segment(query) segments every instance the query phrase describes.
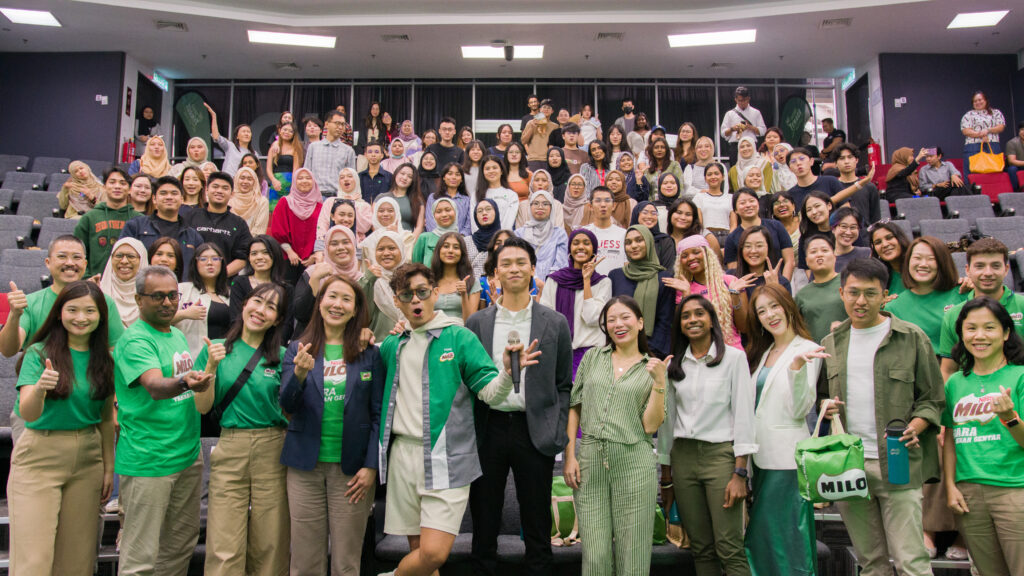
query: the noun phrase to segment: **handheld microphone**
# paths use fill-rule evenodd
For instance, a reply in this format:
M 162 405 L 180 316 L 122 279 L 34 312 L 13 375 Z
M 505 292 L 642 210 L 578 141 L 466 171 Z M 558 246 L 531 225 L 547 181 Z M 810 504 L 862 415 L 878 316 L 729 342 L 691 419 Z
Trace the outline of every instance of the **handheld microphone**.
M 519 352 L 511 353 L 511 376 L 513 383 L 514 393 L 519 394 L 521 377 Z M 508 333 L 507 346 L 515 346 L 520 344 L 520 338 L 518 332 L 513 330 Z

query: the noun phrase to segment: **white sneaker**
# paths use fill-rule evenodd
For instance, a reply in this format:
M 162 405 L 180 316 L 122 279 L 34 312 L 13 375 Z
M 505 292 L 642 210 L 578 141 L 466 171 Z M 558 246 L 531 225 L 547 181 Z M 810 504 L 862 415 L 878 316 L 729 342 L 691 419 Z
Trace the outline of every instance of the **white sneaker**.
M 105 512 L 110 514 L 114 514 L 118 513 L 119 509 L 119 500 L 115 497 L 108 502 L 105 507 Z

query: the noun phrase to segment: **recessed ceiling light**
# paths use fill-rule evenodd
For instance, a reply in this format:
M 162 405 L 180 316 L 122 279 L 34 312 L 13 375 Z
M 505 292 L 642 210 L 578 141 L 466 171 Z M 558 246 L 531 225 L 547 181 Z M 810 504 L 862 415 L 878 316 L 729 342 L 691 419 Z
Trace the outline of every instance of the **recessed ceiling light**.
M 500 59 L 504 59 L 504 47 L 498 46 L 483 45 L 481 46 L 461 46 L 462 56 L 465 58 L 484 59 L 489 58 Z M 513 47 L 514 53 L 514 59 L 538 59 L 543 58 L 544 45 L 517 45 Z
M 61 27 L 61 23 L 48 11 L 31 10 L 7 8 L 0 8 L 0 11 L 13 23 L 20 24 Z
M 970 13 L 959 13 L 950 23 L 946 29 L 994 26 L 996 26 L 1008 13 L 1008 10 L 1001 11 L 978 12 Z
M 668 36 L 670 47 L 687 47 L 732 44 L 749 43 L 755 42 L 757 29 L 746 29 L 729 31 L 672 35 Z
M 336 37 L 332 36 L 325 36 L 249 30 L 248 35 L 250 43 L 262 43 L 292 46 L 297 46 L 323 48 L 335 48 Z

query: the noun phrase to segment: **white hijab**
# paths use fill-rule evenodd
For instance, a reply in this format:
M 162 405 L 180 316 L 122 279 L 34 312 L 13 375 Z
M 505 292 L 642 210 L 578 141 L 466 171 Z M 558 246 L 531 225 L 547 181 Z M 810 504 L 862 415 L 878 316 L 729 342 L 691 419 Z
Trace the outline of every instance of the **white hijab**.
M 139 256 L 139 270 L 148 264 L 148 253 L 142 242 L 134 238 L 126 237 L 117 241 L 112 248 L 101 278 L 100 285 L 102 291 L 113 299 L 118 309 L 123 325 L 127 327 L 134 323 L 139 318 L 139 310 L 135 299 L 136 291 L 135 277 L 125 282 L 119 279 L 113 269 L 113 254 L 121 245 L 129 245 Z
M 551 193 L 546 190 L 539 190 L 532 193 L 528 202 L 531 203 L 537 198 L 542 197 L 546 198 L 552 205 L 552 212 L 547 219 L 542 221 L 536 220 L 531 209 L 529 219 L 521 229 L 521 237 L 526 240 L 535 247 L 542 246 L 550 237 L 555 225 L 552 218 L 555 201 Z

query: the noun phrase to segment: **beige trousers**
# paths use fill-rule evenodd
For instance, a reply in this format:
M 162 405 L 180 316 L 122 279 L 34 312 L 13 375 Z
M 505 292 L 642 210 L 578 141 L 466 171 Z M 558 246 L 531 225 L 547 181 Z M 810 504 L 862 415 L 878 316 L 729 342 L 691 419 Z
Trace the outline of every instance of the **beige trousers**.
M 959 517 L 960 530 L 965 540 L 975 566 L 982 576 L 1007 576 L 1024 574 L 1024 488 L 1009 488 L 966 482 L 961 482 L 956 484 L 963 495 L 970 513 Z

